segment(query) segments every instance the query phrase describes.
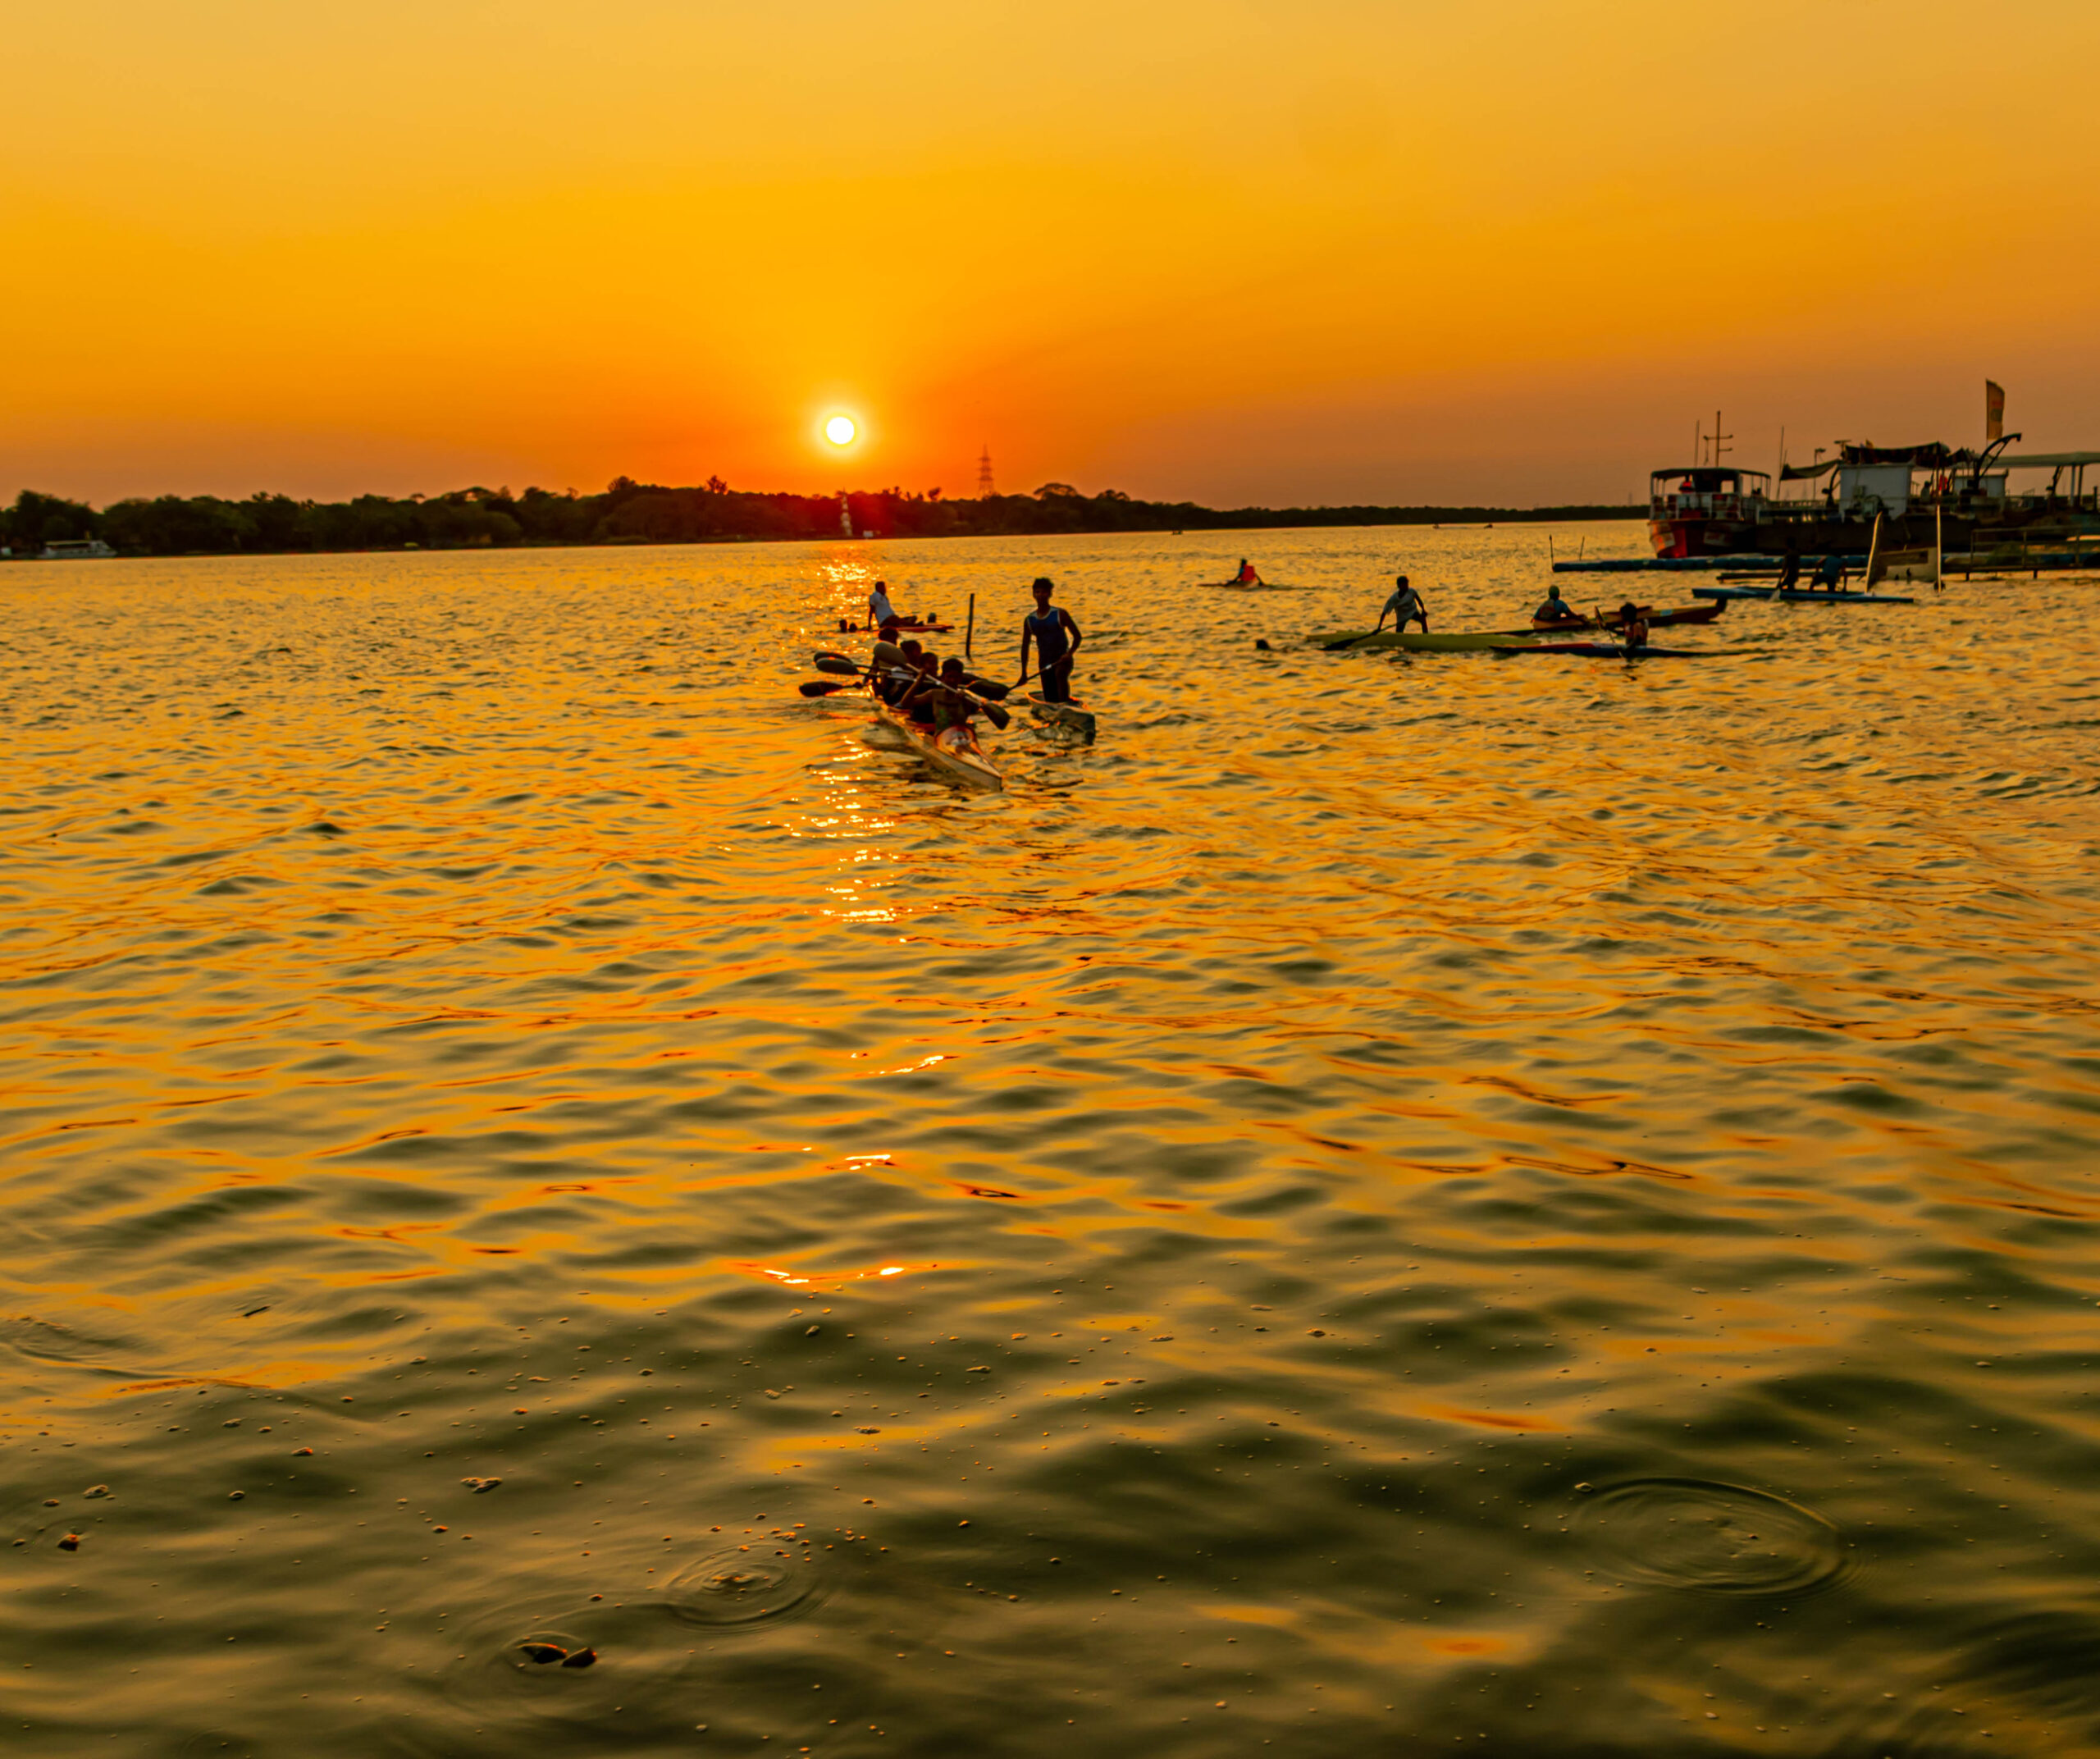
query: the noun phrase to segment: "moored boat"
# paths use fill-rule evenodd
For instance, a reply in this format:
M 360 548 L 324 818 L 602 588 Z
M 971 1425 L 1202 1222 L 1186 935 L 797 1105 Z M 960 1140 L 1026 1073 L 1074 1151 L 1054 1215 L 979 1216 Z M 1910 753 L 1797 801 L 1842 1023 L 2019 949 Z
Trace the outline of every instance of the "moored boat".
M 1790 602 L 1828 604 L 1915 605 L 1915 597 L 1842 590 L 1834 591 L 1800 587 L 1787 588 L 1749 585 L 1720 585 L 1691 589 L 1695 596 L 1723 601 L 1732 600 L 1775 600 Z

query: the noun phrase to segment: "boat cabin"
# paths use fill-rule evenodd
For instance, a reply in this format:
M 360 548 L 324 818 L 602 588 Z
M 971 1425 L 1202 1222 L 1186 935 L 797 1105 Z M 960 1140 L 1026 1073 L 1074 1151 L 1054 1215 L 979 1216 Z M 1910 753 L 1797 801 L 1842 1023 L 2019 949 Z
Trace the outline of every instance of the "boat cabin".
M 1696 466 L 1654 471 L 1650 477 L 1650 517 L 1663 519 L 1705 519 L 1755 521 L 1769 496 L 1770 477 L 1768 473 L 1730 467 Z

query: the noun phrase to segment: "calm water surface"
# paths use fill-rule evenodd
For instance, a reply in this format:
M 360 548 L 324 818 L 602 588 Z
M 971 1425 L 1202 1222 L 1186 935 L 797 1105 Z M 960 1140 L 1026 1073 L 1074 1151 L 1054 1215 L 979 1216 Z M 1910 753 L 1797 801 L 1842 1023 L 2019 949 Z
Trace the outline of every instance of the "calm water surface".
M 1301 633 L 1367 622 L 1395 565 L 1423 584 L 1439 626 L 1510 627 L 1543 592 L 1545 532 L 1521 529 L 21 565 L 1 571 L 0 1076 L 7 1085 L 0 1234 L 0 1735 L 37 1756 L 1166 1755 L 2002 1755 L 2100 1752 L 2100 1049 L 2094 987 L 2100 659 L 2091 583 L 1955 583 L 1911 611 L 1741 605 L 1687 641 L 1749 651 L 1684 663 L 1319 654 Z M 997 740 L 1007 792 L 965 793 L 872 739 L 864 710 L 794 692 L 874 571 L 910 605 L 959 614 L 970 592 L 1010 654 L 1030 576 L 1047 570 L 1089 634 L 1079 685 L 1103 717 L 1092 749 L 1017 723 Z M 1297 593 L 1206 593 L 1244 550 Z M 1555 541 L 1637 550 L 1636 528 L 1587 527 Z

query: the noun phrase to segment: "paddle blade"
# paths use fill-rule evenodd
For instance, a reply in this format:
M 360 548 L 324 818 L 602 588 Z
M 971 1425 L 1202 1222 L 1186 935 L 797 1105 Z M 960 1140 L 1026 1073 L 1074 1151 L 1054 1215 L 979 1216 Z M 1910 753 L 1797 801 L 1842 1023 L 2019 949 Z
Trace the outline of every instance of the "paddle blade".
M 810 698 L 822 697 L 856 687 L 849 683 L 829 683 L 819 680 L 810 680 L 804 683 L 798 687 L 801 696 Z
M 1011 716 L 1009 711 L 995 703 L 984 700 L 979 706 L 986 717 L 995 729 L 1003 731 L 1011 725 Z
M 818 655 L 812 662 L 817 670 L 837 675 L 852 677 L 858 677 L 862 669 L 842 656 L 826 655 Z

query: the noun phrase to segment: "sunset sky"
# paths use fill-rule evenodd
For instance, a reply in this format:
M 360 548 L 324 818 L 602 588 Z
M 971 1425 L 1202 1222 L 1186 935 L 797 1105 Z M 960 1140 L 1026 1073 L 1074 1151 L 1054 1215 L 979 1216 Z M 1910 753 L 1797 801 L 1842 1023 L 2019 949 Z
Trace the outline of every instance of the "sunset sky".
M 1009 491 L 1051 480 L 1223 503 L 1619 500 L 1689 452 L 1694 422 L 1721 407 L 1745 464 L 1847 439 L 1977 439 L 1986 374 L 2008 386 L 2008 423 L 2038 450 L 2100 444 L 2100 145 L 2084 85 L 2100 50 L 2094 0 L 1800 2 L 1753 9 L 1546 0 L 1157 0 L 1020 8 L 993 0 L 624 4 L 80 0 L 14 15 L 0 139 L 7 374 L 0 408 L 0 495 L 407 491 L 480 483 L 597 488 L 614 474 L 752 487 L 973 487 L 982 443 Z M 819 430 L 840 409 L 863 424 L 844 455 Z

